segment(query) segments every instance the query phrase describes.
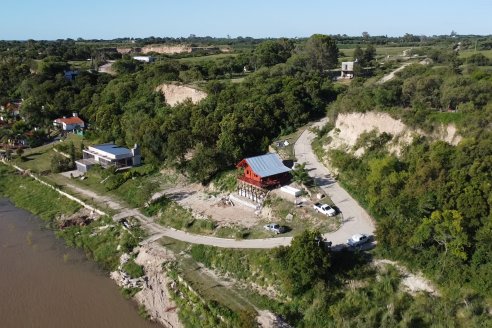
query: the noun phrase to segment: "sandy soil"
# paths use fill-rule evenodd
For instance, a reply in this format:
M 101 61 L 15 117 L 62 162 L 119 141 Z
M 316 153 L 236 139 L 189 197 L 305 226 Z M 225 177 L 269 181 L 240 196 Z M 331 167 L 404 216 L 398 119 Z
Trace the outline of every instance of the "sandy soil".
M 393 137 L 389 144 L 389 151 L 398 156 L 404 146 L 412 142 L 414 136 L 422 135 L 447 142 L 453 145 L 457 145 L 462 139 L 454 125 L 443 126 L 430 135 L 422 130 L 415 130 L 408 127 L 400 120 L 394 119 L 388 113 L 374 112 L 368 112 L 366 113 L 344 113 L 339 115 L 336 122 L 335 127 L 329 134 L 332 139 L 331 143 L 324 147 L 336 148 L 350 150 L 356 143 L 361 134 L 375 130 L 379 133 L 385 132 L 391 134 Z M 357 155 L 362 155 L 365 149 L 361 148 L 353 151 Z
M 186 53 L 191 52 L 191 47 L 187 45 L 175 45 L 171 46 L 159 45 L 149 45 L 142 48 L 142 53 L 145 54 L 152 52 L 164 54 L 169 54 Z
M 135 262 L 143 266 L 146 277 L 142 290 L 135 295 L 138 303 L 144 305 L 153 320 L 157 321 L 165 327 L 183 327 L 179 321 L 176 304 L 171 299 L 168 290 L 168 285 L 170 281 L 167 277 L 162 267 L 163 263 L 173 260 L 174 256 L 171 252 L 160 246 L 154 243 L 154 244 L 141 247 Z
M 206 193 L 204 187 L 198 184 L 188 184 L 186 185 L 178 185 L 164 190 L 152 196 L 152 199 L 156 199 L 162 196 L 164 196 L 175 201 L 182 206 L 191 209 L 196 217 L 201 218 L 211 217 L 219 226 L 230 225 L 240 225 L 246 227 L 255 226 L 260 218 L 255 213 L 254 209 L 239 204 L 229 205 L 224 200 L 228 195 L 224 193 L 214 196 Z
M 117 74 L 116 73 L 113 69 L 112 66 L 115 61 L 113 59 L 112 61 L 108 61 L 107 63 L 103 65 L 98 68 L 99 72 L 107 73 L 113 75 Z
M 426 292 L 431 294 L 435 296 L 439 296 L 439 293 L 430 280 L 426 279 L 421 273 L 415 274 L 408 271 L 408 269 L 394 261 L 384 259 L 374 260 L 373 263 L 376 267 L 382 267 L 385 265 L 391 265 L 397 268 L 402 276 L 402 284 L 407 292 L 414 295 L 418 292 Z
M 205 92 L 187 86 L 183 86 L 172 84 L 160 84 L 155 90 L 159 91 L 164 94 L 165 100 L 167 104 L 173 106 L 186 100 L 190 98 L 193 103 L 197 103 L 208 96 Z

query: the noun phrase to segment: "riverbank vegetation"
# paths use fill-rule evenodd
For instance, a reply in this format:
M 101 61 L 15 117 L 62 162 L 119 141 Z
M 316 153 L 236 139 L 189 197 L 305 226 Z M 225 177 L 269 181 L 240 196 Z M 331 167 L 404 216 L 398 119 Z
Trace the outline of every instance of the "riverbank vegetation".
M 372 255 L 361 252 L 330 252 L 316 242 L 317 232 L 306 232 L 295 238 L 291 246 L 272 250 L 242 250 L 224 249 L 201 245 L 194 245 L 187 250 L 194 260 L 226 277 L 242 295 L 260 309 L 267 309 L 280 316 L 285 321 L 296 327 L 324 327 L 357 326 L 379 327 L 410 326 L 429 327 L 437 324 L 444 326 L 479 327 L 488 320 L 480 299 L 473 298 L 467 299 L 468 305 L 464 305 L 460 299 L 451 300 L 445 297 L 431 295 L 424 292 L 412 293 L 408 292 L 402 281 L 404 277 L 393 265 L 378 267 L 372 264 Z
M 339 181 L 371 214 L 377 221 L 376 237 L 378 241 L 377 254 L 404 262 L 407 266 L 421 270 L 441 287 L 443 301 L 454 305 L 455 316 L 470 307 L 461 308 L 457 304 L 474 302 L 473 311 L 466 316 L 475 323 L 478 318 L 486 318 L 489 324 L 492 292 L 491 280 L 488 276 L 492 268 L 491 230 L 492 226 L 492 204 L 490 184 L 492 180 L 492 134 L 489 127 L 492 122 L 492 72 L 478 65 L 460 66 L 461 62 L 454 52 L 433 57 L 437 65 L 411 65 L 400 72 L 394 80 L 383 84 L 367 85 L 360 81 L 353 84 L 330 108 L 330 116 L 335 117 L 339 112 L 366 111 L 375 110 L 389 112 L 393 117 L 402 119 L 409 126 L 431 132 L 441 124 L 454 124 L 464 139 L 456 146 L 427 137 L 417 137 L 397 156 L 388 152 L 383 134 L 368 134 L 359 142 L 366 145 L 364 154 L 358 156 L 342 150 L 322 148 L 321 139 L 328 141 L 326 133 L 321 132 L 315 144 L 319 155 L 324 156 L 339 173 Z
M 79 204 L 66 198 L 50 188 L 41 184 L 30 177 L 21 175 L 19 172 L 5 165 L 0 164 L 0 195 L 8 198 L 18 207 L 23 208 L 38 216 L 48 223 L 51 223 L 61 215 L 70 215 L 81 209 Z
M 296 327 L 362 326 L 479 326 L 490 322 L 492 234 L 491 213 L 491 103 L 490 38 L 450 37 L 424 38 L 406 34 L 403 38 L 327 36 L 315 35 L 308 39 L 295 40 L 213 39 L 197 38 L 200 42 L 227 43 L 238 51 L 237 55 L 211 57 L 207 60 L 182 59 L 185 55 L 159 56 L 159 61 L 146 65 L 101 46 L 128 46 L 122 39 L 102 44 L 96 40 L 0 42 L 0 104 L 23 98 L 20 117 L 0 127 L 0 139 L 4 145 L 23 134 L 30 146 L 33 138 L 43 143 L 55 134 L 52 128 L 52 119 L 77 112 L 90 124 L 84 136 L 89 142 L 113 142 L 126 146 L 140 145 L 146 166 L 120 174 L 95 169 L 86 180 L 74 182 L 117 194 L 135 208 L 143 206 L 158 186 L 149 168 L 173 167 L 195 181 L 206 183 L 244 157 L 265 152 L 270 144 L 281 136 L 289 137 L 305 124 L 326 114 L 333 119 L 341 112 L 381 110 L 401 119 L 409 126 L 431 132 L 438 124 L 454 124 L 465 139 L 457 146 L 418 137 L 397 157 L 385 151 L 385 138 L 368 134 L 360 143 L 371 145 L 361 157 L 334 150 L 328 154 L 331 164 L 338 168 L 340 181 L 378 221 L 376 255 L 403 261 L 409 267 L 421 270 L 438 284 L 442 296 L 412 295 L 401 289 L 401 278 L 391 267 L 379 272 L 370 265 L 371 254 L 321 251 L 309 233 L 296 238 L 291 247 L 272 251 L 223 250 L 204 246 L 192 246 L 190 253 L 194 260 L 253 286 L 275 289 L 275 295 L 250 292 L 258 307 L 270 308 Z M 68 228 L 58 233 L 71 245 L 80 247 L 108 270 L 115 267 L 122 252 L 131 251 L 143 234 L 138 228 L 128 231 L 107 217 L 87 226 Z M 0 166 L 0 192 L 49 222 L 61 214 L 71 214 L 80 207 L 30 179 Z M 186 288 L 178 285 L 177 300 L 184 314 L 190 314 L 189 326 L 223 325 L 222 315 L 230 326 L 249 321 L 219 304 L 201 304 L 198 296 L 190 295 L 188 301 L 178 299 Z M 164 200 L 146 208 L 149 215 L 160 214 L 163 223 L 177 228 L 213 232 L 214 222 L 206 220 L 194 221 L 189 213 Z M 161 83 L 186 83 L 205 90 L 209 96 L 198 104 L 186 101 L 171 108 L 156 88 Z M 431 65 L 412 64 L 397 74 L 396 78 L 383 84 L 374 83 L 381 75 L 397 65 L 402 58 L 380 65 L 374 60 L 399 53 L 409 49 L 408 56 L 425 56 L 431 60 Z M 116 76 L 83 70 L 72 80 L 64 77 L 72 61 L 101 60 L 105 56 L 116 60 Z M 340 83 L 332 82 L 339 59 L 354 59 L 358 54 L 364 57 L 364 76 Z M 51 171 L 51 151 L 42 154 L 18 152 L 18 161 L 42 174 Z M 233 189 L 233 177 L 217 177 L 217 188 Z M 470 52 L 472 42 L 485 55 L 473 54 L 460 55 L 455 45 Z M 137 40 L 138 45 L 177 40 L 149 38 Z M 319 130 L 319 136 L 324 137 L 333 126 Z M 232 232 L 241 239 L 250 232 Z M 323 153 L 322 143 L 317 141 L 317 153 Z M 392 47 L 395 42 L 414 49 Z

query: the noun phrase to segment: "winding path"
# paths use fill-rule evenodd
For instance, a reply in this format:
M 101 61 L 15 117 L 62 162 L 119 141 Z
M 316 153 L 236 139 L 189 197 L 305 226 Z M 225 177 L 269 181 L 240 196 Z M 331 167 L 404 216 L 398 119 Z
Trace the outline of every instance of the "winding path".
M 299 163 L 306 163 L 306 168 L 314 179 L 318 186 L 324 190 L 341 212 L 343 217 L 341 227 L 336 231 L 324 235 L 328 240 L 332 241 L 333 245 L 339 245 L 344 244 L 349 237 L 358 233 L 364 233 L 369 235 L 373 235 L 375 228 L 373 221 L 369 215 L 334 179 L 326 167 L 317 158 L 312 149 L 311 144 L 315 136 L 309 129 L 306 129 L 295 143 L 294 148 L 295 155 Z M 327 117 L 313 124 L 312 127 L 320 127 L 327 122 Z
M 314 133 L 307 128 L 295 143 L 294 148 L 295 154 L 299 162 L 305 162 L 307 168 L 317 183 L 329 196 L 341 212 L 343 217 L 341 227 L 337 231 L 324 234 L 325 238 L 333 243 L 334 248 L 342 247 L 350 236 L 357 233 L 365 233 L 371 236 L 374 232 L 374 225 L 369 215 L 331 176 L 329 172 L 323 164 L 319 162 L 311 147 L 311 143 L 314 138 Z M 236 248 L 265 249 L 289 245 L 293 237 L 283 237 L 259 239 L 250 239 L 240 240 L 199 235 L 161 226 L 150 217 L 144 215 L 137 209 L 128 208 L 119 202 L 108 196 L 102 196 L 90 190 L 69 183 L 65 186 L 77 193 L 82 194 L 101 204 L 119 212 L 112 219 L 117 220 L 131 216 L 137 218 L 148 232 L 150 236 L 141 243 L 145 244 L 153 242 L 164 236 L 170 237 L 182 241 L 197 244 L 201 244 L 225 248 Z M 312 125 L 317 128 L 327 122 L 326 118 Z

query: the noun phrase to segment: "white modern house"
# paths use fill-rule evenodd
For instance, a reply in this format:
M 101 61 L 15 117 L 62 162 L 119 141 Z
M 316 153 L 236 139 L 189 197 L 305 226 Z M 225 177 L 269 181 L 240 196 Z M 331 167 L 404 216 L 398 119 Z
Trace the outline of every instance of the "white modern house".
M 131 149 L 118 146 L 112 143 L 103 144 L 90 146 L 86 149 L 83 150 L 83 159 L 76 161 L 77 170 L 81 172 L 86 172 L 94 165 L 100 165 L 105 168 L 112 166 L 120 169 L 140 165 L 141 163 L 141 155 L 140 148 L 137 144 Z
M 358 64 L 357 61 L 353 61 L 349 62 L 342 62 L 341 71 L 341 78 L 348 78 L 352 79 L 354 76 L 354 66 Z
M 66 117 L 58 118 L 53 121 L 53 125 L 60 128 L 64 131 L 72 131 L 86 127 L 85 126 L 85 124 L 83 120 L 79 117 L 77 113 L 73 113 L 73 117 Z
M 139 61 L 149 63 L 151 63 L 155 61 L 155 57 L 149 56 L 134 56 L 133 59 Z

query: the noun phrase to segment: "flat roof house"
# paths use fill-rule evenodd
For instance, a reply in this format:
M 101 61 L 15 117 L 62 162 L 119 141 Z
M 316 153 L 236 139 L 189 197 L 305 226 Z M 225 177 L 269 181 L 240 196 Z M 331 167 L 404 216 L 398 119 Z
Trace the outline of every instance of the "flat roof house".
M 83 159 L 76 161 L 77 171 L 86 172 L 94 165 L 100 165 L 104 168 L 114 166 L 117 168 L 123 168 L 140 165 L 141 163 L 141 155 L 140 148 L 137 144 L 131 149 L 115 145 L 114 143 L 107 143 L 103 144 L 90 146 L 86 149 L 83 150 Z
M 358 64 L 357 61 L 353 61 L 349 62 L 342 62 L 341 73 L 341 78 L 350 78 L 350 79 L 354 77 L 354 66 Z

